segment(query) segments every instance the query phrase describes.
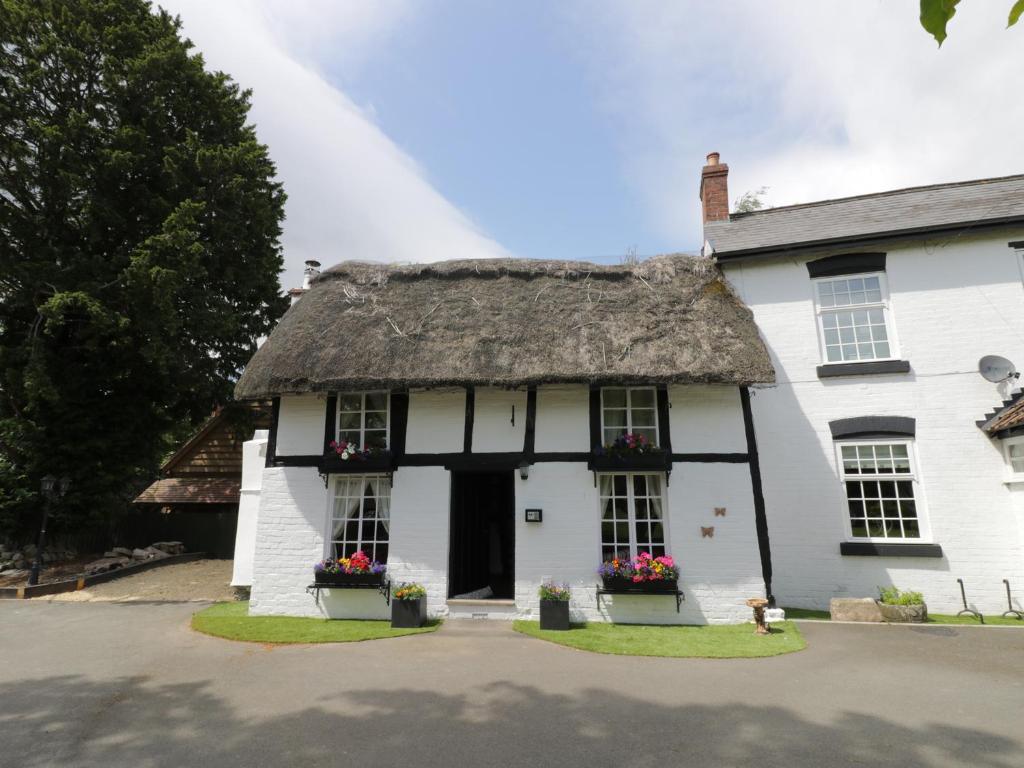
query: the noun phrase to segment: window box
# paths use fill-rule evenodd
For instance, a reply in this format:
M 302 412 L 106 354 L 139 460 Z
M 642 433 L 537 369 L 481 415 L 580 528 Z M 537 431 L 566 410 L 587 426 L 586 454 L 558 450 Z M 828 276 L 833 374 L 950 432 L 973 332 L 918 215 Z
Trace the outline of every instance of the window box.
M 569 630 L 570 626 L 569 615 L 569 600 L 546 600 L 542 599 L 540 602 L 540 628 L 543 630 L 553 630 L 564 631 Z
M 343 461 L 334 451 L 327 451 L 323 456 L 320 467 L 321 471 L 327 474 L 368 474 L 387 473 L 394 470 L 394 456 L 389 452 L 385 452 L 362 459 L 351 458 Z
M 675 593 L 678 589 L 678 579 L 647 580 L 638 582 L 619 576 L 602 576 L 603 588 L 610 592 L 633 593 L 648 593 L 652 594 L 665 593 Z
M 588 466 L 590 470 L 619 472 L 630 471 L 667 471 L 671 463 L 671 456 L 666 452 L 629 455 L 625 454 L 618 455 L 594 452 L 591 456 Z
M 392 628 L 419 628 L 426 622 L 426 597 L 420 597 L 416 599 L 393 599 L 391 605 L 392 614 L 391 623 Z
M 332 573 L 324 571 L 314 571 L 315 584 L 327 586 L 354 587 L 379 587 L 383 585 L 385 573 Z

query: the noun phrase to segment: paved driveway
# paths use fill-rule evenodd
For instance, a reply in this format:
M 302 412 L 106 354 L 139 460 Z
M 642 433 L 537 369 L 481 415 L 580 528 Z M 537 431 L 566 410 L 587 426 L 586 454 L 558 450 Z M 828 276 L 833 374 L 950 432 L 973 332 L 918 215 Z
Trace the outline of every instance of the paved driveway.
M 195 604 L 0 603 L 0 765 L 9 766 L 374 766 L 847 766 L 1024 766 L 1024 630 L 803 625 L 810 647 L 806 652 L 762 660 L 720 661 L 623 658 L 587 654 L 521 636 L 499 623 L 450 623 L 435 634 L 349 645 L 277 647 L 233 643 L 191 633 L 186 624 Z

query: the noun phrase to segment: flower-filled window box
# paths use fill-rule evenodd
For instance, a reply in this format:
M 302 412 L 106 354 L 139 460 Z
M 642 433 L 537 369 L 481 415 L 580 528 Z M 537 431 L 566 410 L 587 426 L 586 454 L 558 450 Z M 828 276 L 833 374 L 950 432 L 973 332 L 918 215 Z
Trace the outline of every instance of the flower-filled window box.
M 314 576 L 316 585 L 343 586 L 382 586 L 386 570 L 386 565 L 371 559 L 362 551 L 358 551 L 348 558 L 326 559 L 314 565 Z
M 390 472 L 394 469 L 393 455 L 387 450 L 374 447 L 359 447 L 355 444 L 344 440 L 338 441 L 332 441 L 328 445 L 321 463 L 321 471 L 328 473 L 351 473 L 366 474 Z
M 592 453 L 589 468 L 593 470 L 619 471 L 628 470 L 668 470 L 670 463 L 670 454 L 653 443 L 642 433 L 626 433 L 617 437 L 612 443 L 595 447 Z
M 642 552 L 631 558 L 615 558 L 603 562 L 598 570 L 603 582 L 604 589 L 611 591 L 656 593 L 663 592 L 677 592 L 679 571 L 672 557 L 667 555 L 654 557 L 648 552 Z

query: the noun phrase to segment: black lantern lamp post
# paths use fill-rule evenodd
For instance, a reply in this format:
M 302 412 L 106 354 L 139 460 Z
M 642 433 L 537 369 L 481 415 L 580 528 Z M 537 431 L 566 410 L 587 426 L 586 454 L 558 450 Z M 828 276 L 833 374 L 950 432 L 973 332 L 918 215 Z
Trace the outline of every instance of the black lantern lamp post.
M 43 498 L 43 506 L 42 521 L 37 543 L 37 548 L 28 583 L 31 587 L 38 584 L 41 568 L 46 535 L 46 529 L 51 505 L 60 501 L 66 493 L 70 484 L 70 478 L 65 476 L 58 479 L 52 475 L 45 475 L 41 481 L 41 490 Z

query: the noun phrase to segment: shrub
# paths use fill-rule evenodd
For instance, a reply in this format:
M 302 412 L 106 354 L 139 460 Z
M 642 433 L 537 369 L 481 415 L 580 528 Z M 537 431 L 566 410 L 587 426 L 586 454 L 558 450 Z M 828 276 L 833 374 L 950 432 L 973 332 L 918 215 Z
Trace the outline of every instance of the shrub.
M 895 585 L 883 588 L 879 588 L 880 598 L 881 602 L 888 605 L 924 605 L 924 599 L 921 592 L 911 591 L 900 591 Z
M 399 584 L 392 594 L 394 598 L 400 600 L 417 600 L 426 596 L 427 592 L 423 585 L 416 583 L 403 583 Z

